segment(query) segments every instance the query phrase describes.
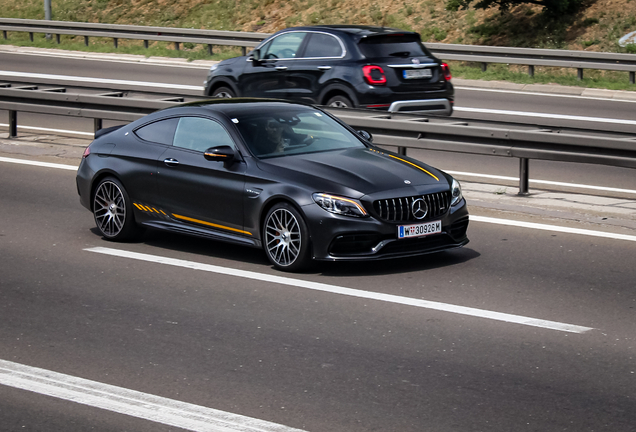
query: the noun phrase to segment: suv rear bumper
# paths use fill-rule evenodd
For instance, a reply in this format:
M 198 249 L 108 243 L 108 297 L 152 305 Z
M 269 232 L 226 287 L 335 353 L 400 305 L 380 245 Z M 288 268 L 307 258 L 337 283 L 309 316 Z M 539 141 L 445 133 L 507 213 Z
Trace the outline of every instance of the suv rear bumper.
M 445 115 L 451 115 L 453 108 L 452 103 L 447 99 L 441 98 L 439 99 L 412 100 L 396 101 L 391 104 L 388 109 L 389 112 L 418 112 L 422 111 L 427 113 Z

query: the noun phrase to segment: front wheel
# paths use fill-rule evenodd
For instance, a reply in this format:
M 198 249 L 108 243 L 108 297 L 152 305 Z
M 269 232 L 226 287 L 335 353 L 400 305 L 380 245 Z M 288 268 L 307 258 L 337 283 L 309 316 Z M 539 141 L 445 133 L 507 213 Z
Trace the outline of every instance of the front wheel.
M 219 87 L 212 93 L 212 97 L 215 98 L 231 98 L 236 97 L 236 95 L 233 90 L 227 87 Z
M 137 234 L 138 229 L 134 220 L 131 202 L 125 189 L 121 182 L 113 177 L 108 177 L 100 181 L 95 191 L 93 201 L 93 211 L 94 217 L 97 227 L 103 236 L 108 240 L 123 241 L 133 238 Z
M 264 249 L 269 260 L 276 268 L 285 271 L 295 272 L 308 267 L 311 259 L 311 253 L 309 232 L 303 218 L 295 208 L 287 203 L 278 203 L 269 210 L 265 219 L 263 230 Z
M 353 108 L 354 106 L 351 100 L 345 96 L 339 95 L 337 95 L 332 97 L 328 100 L 326 105 L 330 107 L 341 108 Z

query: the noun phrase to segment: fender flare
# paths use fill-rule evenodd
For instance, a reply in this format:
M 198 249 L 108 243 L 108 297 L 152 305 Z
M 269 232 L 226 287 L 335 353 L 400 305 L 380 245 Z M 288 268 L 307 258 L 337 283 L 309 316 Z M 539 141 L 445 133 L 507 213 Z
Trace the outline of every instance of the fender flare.
M 343 93 L 351 100 L 355 107 L 359 106 L 358 100 L 355 94 L 347 85 L 338 83 L 334 83 L 326 86 L 321 92 L 319 96 L 319 105 L 325 105 L 327 101 L 326 96 L 331 93 Z

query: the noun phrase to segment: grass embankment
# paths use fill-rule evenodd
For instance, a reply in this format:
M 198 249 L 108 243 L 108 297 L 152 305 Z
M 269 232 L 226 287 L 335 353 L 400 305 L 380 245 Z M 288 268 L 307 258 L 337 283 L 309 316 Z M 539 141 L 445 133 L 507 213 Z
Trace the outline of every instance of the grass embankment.
M 152 0 L 52 0 L 53 19 L 61 21 L 93 22 L 225 30 L 272 32 L 286 27 L 308 24 L 335 24 L 342 23 L 391 26 L 420 32 L 425 42 L 441 42 L 450 43 L 636 53 L 636 46 L 620 47 L 617 40 L 629 31 L 636 31 L 636 0 L 593 0 L 578 14 L 555 20 L 547 19 L 536 6 L 522 5 L 506 13 L 495 11 L 467 10 L 455 12 L 447 11 L 443 0 Z M 586 70 L 582 81 L 577 80 L 576 70 L 536 67 L 534 77 L 529 77 L 524 66 L 490 65 L 486 72 L 482 72 L 479 65 L 451 62 L 453 76 L 470 79 L 501 80 L 522 83 L 548 83 L 619 90 L 636 90 L 636 85 L 629 85 L 627 72 Z M 191 60 L 210 59 L 205 46 L 182 43 L 178 52 L 173 43 L 154 42 L 145 50 L 142 41 L 120 40 L 116 50 L 111 39 L 92 37 L 88 48 L 81 37 L 61 36 L 61 43 L 45 39 L 44 35 L 36 35 L 32 43 L 26 33 L 10 33 L 8 40 L 0 39 L 1 43 L 7 44 L 101 52 L 117 52 L 150 56 L 183 57 Z M 44 19 L 43 0 L 0 0 L 0 16 L 7 18 Z M 215 47 L 214 60 L 240 55 L 240 48 Z

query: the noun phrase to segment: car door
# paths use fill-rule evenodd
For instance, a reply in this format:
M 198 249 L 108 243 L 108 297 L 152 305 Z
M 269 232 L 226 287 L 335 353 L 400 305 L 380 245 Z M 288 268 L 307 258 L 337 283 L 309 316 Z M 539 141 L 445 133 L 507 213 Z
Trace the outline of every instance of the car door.
M 279 98 L 283 99 L 288 96 L 289 88 L 289 77 L 293 64 L 306 36 L 307 32 L 293 31 L 286 33 L 282 33 L 268 42 L 260 48 L 260 60 L 255 60 L 251 57 L 247 59 L 248 64 L 239 78 L 239 87 L 243 96 L 252 97 Z
M 309 32 L 306 37 L 306 41 L 301 58 L 294 62 L 289 78 L 289 98 L 311 103 L 320 103 L 319 96 L 324 87 L 324 83 L 329 80 L 338 64 L 344 57 L 346 53 L 344 45 L 338 37 L 324 32 Z
M 157 188 L 161 197 L 163 207 L 171 218 L 203 228 L 210 228 L 231 234 L 243 234 L 243 200 L 245 164 L 240 157 L 232 162 L 223 162 L 209 161 L 204 158 L 204 153 L 208 148 L 225 145 L 230 146 L 238 153 L 235 142 L 225 127 L 218 121 L 204 117 L 188 116 L 180 118 L 175 133 L 173 143 L 161 156 L 158 161 Z

